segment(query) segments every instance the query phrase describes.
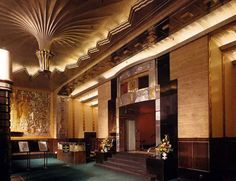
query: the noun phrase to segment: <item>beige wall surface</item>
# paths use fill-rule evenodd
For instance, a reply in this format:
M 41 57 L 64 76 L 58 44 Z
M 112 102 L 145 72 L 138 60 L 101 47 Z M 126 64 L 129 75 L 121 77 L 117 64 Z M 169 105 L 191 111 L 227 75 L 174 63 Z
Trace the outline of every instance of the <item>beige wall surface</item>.
M 212 128 L 211 135 L 213 137 L 222 137 L 223 135 L 223 84 L 223 78 L 222 65 L 223 67 L 222 60 L 222 54 L 219 48 L 216 43 L 213 39 L 210 39 L 209 44 L 209 70 L 210 74 L 209 81 L 209 85 L 210 105 L 210 114 L 211 130 Z
M 96 126 L 98 117 L 97 114 L 98 110 L 96 107 L 92 107 L 86 104 L 87 103 L 81 103 L 78 98 L 77 100 L 75 97 L 75 99 L 71 99 L 69 100 L 68 109 L 68 113 L 67 111 L 68 117 L 68 137 L 73 138 L 84 138 L 84 132 L 90 132 L 97 131 Z
M 109 81 L 105 83 L 98 87 L 98 117 L 97 130 L 98 128 L 97 137 L 100 138 L 106 138 L 108 135 L 108 100 L 110 100 L 111 96 L 111 82 Z
M 170 53 L 170 74 L 171 80 L 178 79 L 178 138 L 204 138 L 209 137 L 209 121 L 208 86 L 208 79 L 209 81 L 208 72 L 209 68 L 208 59 L 208 37 L 203 37 L 180 48 Z
M 62 138 L 67 138 L 65 137 L 72 138 L 84 138 L 84 132 L 96 132 L 97 130 L 97 126 L 96 128 L 98 116 L 98 111 L 97 107 L 92 107 L 86 104 L 87 103 L 82 103 L 78 100 L 80 99 L 72 98 L 63 98 L 63 101 L 60 101 L 57 106 L 58 108 L 57 124 L 58 126 L 58 136 Z
M 224 57 L 224 79 L 225 107 L 225 136 L 228 137 L 236 137 L 236 65 L 233 65 L 232 63 L 232 59 L 227 56 L 227 54 L 225 54 Z

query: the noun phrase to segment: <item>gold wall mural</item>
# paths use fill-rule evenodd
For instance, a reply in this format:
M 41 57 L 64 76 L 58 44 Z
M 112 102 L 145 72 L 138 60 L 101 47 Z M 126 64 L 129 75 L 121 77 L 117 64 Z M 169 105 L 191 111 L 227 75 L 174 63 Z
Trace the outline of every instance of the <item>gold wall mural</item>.
M 50 136 L 50 114 L 51 100 L 51 96 L 49 92 L 42 91 L 26 90 L 21 89 L 17 88 L 14 88 L 11 97 L 11 131 L 23 132 L 25 137 L 26 136 Z

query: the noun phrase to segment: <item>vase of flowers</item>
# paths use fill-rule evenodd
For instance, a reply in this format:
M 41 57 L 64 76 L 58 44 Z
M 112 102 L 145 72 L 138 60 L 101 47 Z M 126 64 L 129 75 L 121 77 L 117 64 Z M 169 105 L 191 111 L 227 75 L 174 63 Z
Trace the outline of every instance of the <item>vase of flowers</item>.
M 108 138 L 107 138 L 103 140 L 100 145 L 101 152 L 108 152 L 110 149 L 112 145 L 111 142 L 112 141 Z
M 166 160 L 168 158 L 168 154 L 172 151 L 173 151 L 172 146 L 170 143 L 168 135 L 165 135 L 164 139 L 162 139 L 160 144 L 155 147 L 156 152 L 158 153 L 163 160 Z

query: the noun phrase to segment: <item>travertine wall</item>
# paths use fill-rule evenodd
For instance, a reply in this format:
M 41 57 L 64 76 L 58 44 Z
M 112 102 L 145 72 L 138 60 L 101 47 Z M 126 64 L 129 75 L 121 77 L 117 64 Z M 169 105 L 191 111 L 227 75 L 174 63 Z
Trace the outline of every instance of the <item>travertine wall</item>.
M 63 110 L 60 114 L 61 114 L 62 124 L 61 122 L 62 125 L 60 126 L 63 131 L 64 128 L 66 137 L 71 138 L 84 138 L 84 132 L 95 132 L 97 131 L 97 127 L 98 111 L 97 107 L 92 107 L 86 104 L 87 103 L 82 103 L 77 99 L 68 98 L 64 98 L 65 100 L 62 105 L 60 105 Z
M 225 107 L 225 136 L 228 137 L 236 137 L 236 93 L 236 65 L 233 65 L 232 63 L 232 59 L 227 56 L 227 52 L 224 56 L 224 81 Z M 231 51 L 230 54 L 232 53 Z
M 98 87 L 98 122 L 97 126 L 98 128 L 97 137 L 100 138 L 106 138 L 108 135 L 108 100 L 112 99 L 111 98 L 111 82 L 109 81 Z
M 211 137 L 222 137 L 223 135 L 223 89 L 222 85 L 223 83 L 222 62 L 223 62 L 222 58 L 222 54 L 219 48 L 216 44 L 216 42 L 212 39 L 210 39 L 209 44 L 209 69 L 210 77 L 209 81 L 210 111 L 210 117 L 211 133 Z
M 208 59 L 208 37 L 203 37 L 180 48 L 170 53 L 170 76 L 171 80 L 178 79 L 178 138 L 204 138 L 209 137 L 209 115 L 208 92 L 208 85 L 209 79 L 208 72 L 209 68 Z

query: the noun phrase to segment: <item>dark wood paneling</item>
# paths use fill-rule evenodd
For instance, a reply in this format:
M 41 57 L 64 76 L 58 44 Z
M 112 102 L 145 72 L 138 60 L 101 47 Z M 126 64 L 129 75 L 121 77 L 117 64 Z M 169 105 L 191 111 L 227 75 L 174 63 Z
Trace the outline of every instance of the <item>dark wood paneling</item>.
M 111 80 L 111 99 L 114 100 L 117 98 L 117 78 L 115 78 Z
M 211 178 L 209 172 L 207 172 L 199 170 L 194 170 L 182 168 L 179 168 L 178 171 L 178 176 L 181 178 L 186 178 L 187 180 L 196 181 L 222 181 L 224 180 L 212 179 Z
M 179 141 L 179 177 L 182 177 L 195 180 L 218 181 L 235 181 L 236 179 L 236 138 L 202 138 L 198 139 L 194 138 L 180 138 Z
M 196 170 L 209 171 L 209 140 L 204 138 L 202 139 L 188 138 L 186 139 L 179 139 L 179 168 L 195 169 Z
M 112 132 L 113 134 L 116 130 L 115 131 L 116 123 L 116 101 L 114 100 L 109 100 L 108 103 L 108 126 L 109 136 Z
M 178 149 L 179 147 L 178 155 L 179 153 L 179 167 L 182 168 L 192 168 L 192 142 L 179 142 Z
M 208 147 L 209 143 L 207 142 L 193 142 L 193 168 L 201 170 L 209 170 L 209 145 Z
M 167 84 L 170 80 L 170 73 L 169 58 L 169 54 L 165 54 L 167 55 L 164 55 L 160 57 L 157 59 L 158 65 L 158 84 L 162 85 L 163 84 Z
M 165 54 L 157 59 L 158 84 L 160 85 L 160 116 L 161 114 L 160 123 L 160 133 L 161 138 L 164 138 L 164 134 L 169 136 L 171 145 L 172 145 L 173 151 L 171 154 L 172 158 L 173 156 L 173 160 L 172 167 L 173 165 L 173 170 L 177 170 L 178 166 L 178 110 L 178 106 L 177 102 L 178 98 L 177 93 L 177 80 L 170 81 L 170 61 L 169 54 Z

